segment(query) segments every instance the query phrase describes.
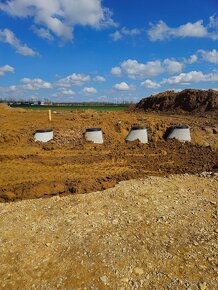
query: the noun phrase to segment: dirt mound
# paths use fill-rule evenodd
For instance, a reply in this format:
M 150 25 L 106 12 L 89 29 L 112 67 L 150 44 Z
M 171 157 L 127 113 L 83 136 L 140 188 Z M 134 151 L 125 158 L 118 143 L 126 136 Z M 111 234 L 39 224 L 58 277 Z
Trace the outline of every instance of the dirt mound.
M 13 109 L 5 103 L 0 103 L 0 110 L 8 110 Z
M 166 91 L 155 95 L 151 95 L 150 97 L 142 99 L 134 108 L 134 110 L 143 110 L 147 112 L 155 111 L 156 112 L 179 113 L 202 113 L 209 112 L 218 113 L 218 92 L 214 90 L 202 90 L 190 89 L 186 89 L 180 92 L 170 91 Z

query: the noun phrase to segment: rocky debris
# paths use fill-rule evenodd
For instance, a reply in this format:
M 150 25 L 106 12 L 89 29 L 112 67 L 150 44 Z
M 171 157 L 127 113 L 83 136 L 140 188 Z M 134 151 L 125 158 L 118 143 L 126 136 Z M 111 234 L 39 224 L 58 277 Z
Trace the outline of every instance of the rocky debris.
M 159 93 L 155 95 L 151 95 L 150 97 L 142 99 L 132 110 L 143 110 L 146 112 L 155 112 L 174 113 L 172 114 L 179 113 L 192 113 L 200 114 L 210 112 L 218 113 L 218 91 L 210 90 L 185 89 L 185 90 L 179 92 L 171 91 L 167 91 Z
M 216 276 L 217 230 L 217 196 L 218 180 L 211 175 L 202 177 L 188 174 L 182 175 L 170 175 L 166 177 L 148 177 L 138 180 L 122 181 L 114 188 L 101 192 L 96 192 L 86 195 L 56 196 L 45 199 L 25 200 L 14 203 L 0 203 L 0 226 L 1 230 L 0 241 L 0 262 L 1 289 L 94 289 L 197 289 L 202 290 L 216 289 L 218 281 Z
M 75 126 L 75 127 L 70 129 L 60 130 L 55 131 L 54 141 L 53 139 L 50 143 L 53 144 L 61 146 L 74 144 L 75 145 L 83 145 L 85 140 L 83 135 L 84 131 L 81 127 Z

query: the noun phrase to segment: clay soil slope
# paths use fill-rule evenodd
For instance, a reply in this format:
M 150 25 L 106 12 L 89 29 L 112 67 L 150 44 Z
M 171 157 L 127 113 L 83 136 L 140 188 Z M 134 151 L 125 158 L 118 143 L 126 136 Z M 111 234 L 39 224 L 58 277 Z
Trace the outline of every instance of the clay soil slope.
M 198 116 L 163 115 L 128 112 L 97 112 L 93 111 L 75 112 L 61 112 L 52 115 L 52 122 L 48 122 L 47 111 L 29 111 L 13 109 L 4 106 L 0 106 L 0 202 L 42 197 L 60 194 L 64 195 L 68 194 L 87 193 L 112 187 L 120 181 L 152 175 L 162 176 L 172 173 L 199 173 L 205 171 L 217 172 L 218 158 L 218 127 L 216 117 L 210 116 L 196 117 Z M 191 129 L 192 140 L 191 144 L 165 140 L 166 131 L 170 126 L 181 123 L 189 125 Z M 142 125 L 148 128 L 150 143 L 143 145 L 136 142 L 126 144 L 124 140 L 132 125 Z M 101 145 L 95 145 L 84 140 L 83 133 L 88 127 L 101 127 L 104 133 L 105 144 Z M 54 140 L 45 144 L 34 142 L 33 133 L 38 129 L 46 129 L 48 128 L 54 129 Z

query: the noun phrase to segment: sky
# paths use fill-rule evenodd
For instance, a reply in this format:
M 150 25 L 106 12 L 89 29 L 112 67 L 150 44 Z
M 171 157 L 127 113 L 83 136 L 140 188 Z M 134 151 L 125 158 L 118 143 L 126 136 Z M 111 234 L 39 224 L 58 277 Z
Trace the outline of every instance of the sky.
M 145 97 L 166 90 L 173 90 L 177 91 L 188 88 L 207 89 L 218 89 L 218 0 L 185 0 L 181 1 L 169 0 L 62 0 L 0 0 L 0 99 L 50 100 L 54 102 L 88 102 L 92 101 L 121 103 L 125 101 L 136 102 Z

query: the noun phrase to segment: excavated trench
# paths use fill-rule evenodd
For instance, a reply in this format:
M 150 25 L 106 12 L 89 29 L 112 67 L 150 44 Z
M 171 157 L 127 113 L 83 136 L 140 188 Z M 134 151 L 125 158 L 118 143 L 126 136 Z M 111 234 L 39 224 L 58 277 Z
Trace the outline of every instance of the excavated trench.
M 191 116 L 163 116 L 121 112 L 91 112 L 61 113 L 54 116 L 52 122 L 48 124 L 46 112 L 32 112 L 1 109 L 0 114 L 4 114 L 0 135 L 0 202 L 4 202 L 52 196 L 53 195 L 79 194 L 97 191 L 112 187 L 120 181 L 139 178 L 151 175 L 161 176 L 169 174 L 200 173 L 205 171 L 216 172 L 218 165 L 218 139 L 216 119 L 208 117 L 204 119 Z M 175 124 L 186 124 L 191 127 L 192 141 L 183 143 L 175 140 L 164 140 L 167 129 Z M 137 124 L 148 128 L 149 144 L 143 144 L 138 141 L 125 143 L 125 138 L 132 127 Z M 85 128 L 102 128 L 104 135 L 104 144 L 94 144 L 85 140 L 84 136 Z M 54 140 L 44 143 L 34 142 L 33 133 L 39 128 L 49 128 L 54 129 Z

